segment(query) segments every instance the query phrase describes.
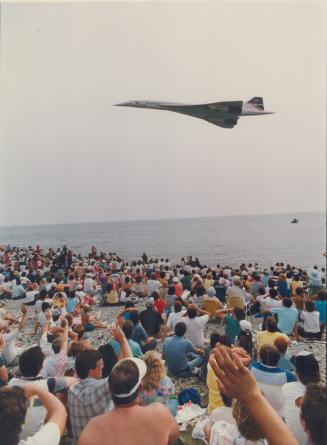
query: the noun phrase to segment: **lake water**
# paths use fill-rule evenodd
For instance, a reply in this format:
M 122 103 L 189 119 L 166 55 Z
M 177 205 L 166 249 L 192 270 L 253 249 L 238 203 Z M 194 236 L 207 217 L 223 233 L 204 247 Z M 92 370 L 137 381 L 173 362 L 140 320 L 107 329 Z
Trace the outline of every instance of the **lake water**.
M 267 267 L 279 261 L 306 268 L 314 265 L 325 266 L 325 258 L 322 253 L 326 251 L 326 221 L 324 212 L 316 212 L 293 215 L 282 214 L 249 216 L 234 216 L 169 220 L 138 221 L 53 225 L 26 226 L 0 227 L 0 244 L 23 245 L 40 245 L 44 248 L 53 247 L 60 247 L 64 244 L 76 251 L 86 255 L 93 244 L 102 252 L 116 252 L 125 259 L 138 259 L 144 251 L 150 256 L 169 258 L 173 262 L 178 260 L 183 256 L 191 255 L 199 257 L 202 264 L 213 265 L 219 263 L 223 265 L 237 266 L 241 263 L 256 262 Z M 295 215 L 300 220 L 298 224 L 289 223 Z

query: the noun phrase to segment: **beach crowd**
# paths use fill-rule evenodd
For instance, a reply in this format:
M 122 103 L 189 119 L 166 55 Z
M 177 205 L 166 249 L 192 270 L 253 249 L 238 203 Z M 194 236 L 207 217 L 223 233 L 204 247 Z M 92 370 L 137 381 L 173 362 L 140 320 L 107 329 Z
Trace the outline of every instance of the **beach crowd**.
M 5 445 L 55 445 L 59 444 L 86 445 L 124 444 L 161 445 L 184 443 L 181 437 L 181 413 L 201 403 L 199 391 L 188 384 L 191 378 L 205 383 L 208 389 L 208 400 L 201 415 L 191 418 L 192 437 L 210 445 L 263 445 L 323 445 L 327 444 L 326 427 L 326 380 L 313 345 L 326 343 L 326 270 L 315 265 L 307 270 L 281 262 L 266 268 L 256 263 L 242 264 L 237 268 L 224 265 L 206 266 L 190 255 L 173 264 L 169 259 L 150 257 L 145 253 L 135 261 L 126 261 L 115 253 L 99 252 L 94 245 L 85 257 L 66 247 L 45 250 L 38 246 L 20 247 L 0 246 L 0 444 Z M 302 345 L 294 356 L 289 353 L 294 343 Z M 114 314 L 114 322 L 108 323 L 102 314 Z M 22 336 L 28 337 L 28 344 L 20 342 Z

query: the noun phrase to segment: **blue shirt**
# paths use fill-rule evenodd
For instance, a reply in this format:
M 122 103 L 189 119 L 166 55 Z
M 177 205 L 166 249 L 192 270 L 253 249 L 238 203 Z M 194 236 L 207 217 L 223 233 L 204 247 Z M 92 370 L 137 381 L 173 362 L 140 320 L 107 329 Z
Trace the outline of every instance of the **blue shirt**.
M 240 327 L 239 321 L 235 319 L 232 315 L 228 314 L 229 315 L 226 315 L 224 319 L 225 331 L 225 336 L 226 334 L 233 345 L 235 342 L 235 338 L 239 335 L 241 330 Z
M 298 312 L 295 308 L 281 307 L 279 308 L 275 308 L 271 311 L 276 314 L 277 314 L 278 318 L 278 324 L 277 326 L 280 331 L 288 335 L 292 333 L 294 327 L 298 320 Z
M 327 302 L 325 301 L 320 300 L 316 300 L 314 301 L 316 308 L 316 310 L 319 312 L 320 316 L 320 323 L 326 324 L 326 306 Z
M 286 354 L 281 352 L 279 361 L 277 365 L 278 367 L 287 371 L 292 371 L 292 373 L 295 369 L 294 366 L 290 360 L 289 356 Z
M 139 346 L 142 346 L 145 341 L 147 340 L 148 336 L 146 332 L 143 327 L 139 324 L 134 326 L 132 338 L 133 341 L 139 344 Z
M 192 343 L 188 340 L 183 337 L 174 336 L 166 339 L 163 345 L 163 352 L 166 360 L 167 366 L 169 371 L 174 374 L 178 374 L 187 369 L 187 353 L 191 352 L 195 353 L 195 349 Z
M 282 385 L 286 383 L 293 382 L 297 381 L 295 374 L 289 371 L 282 369 L 278 367 L 265 366 L 263 363 L 255 362 L 251 364 L 250 370 L 257 382 L 270 385 Z
M 67 303 L 67 305 L 66 309 L 68 313 L 72 313 L 75 309 L 75 308 L 79 302 L 79 299 L 76 297 L 72 297 L 74 298 L 68 298 Z
M 143 356 L 140 346 L 138 343 L 130 339 L 127 340 L 133 354 L 133 357 L 140 358 L 144 357 Z M 120 344 L 115 340 L 110 340 L 109 343 L 112 347 L 114 351 L 116 356 L 118 357 L 120 352 Z

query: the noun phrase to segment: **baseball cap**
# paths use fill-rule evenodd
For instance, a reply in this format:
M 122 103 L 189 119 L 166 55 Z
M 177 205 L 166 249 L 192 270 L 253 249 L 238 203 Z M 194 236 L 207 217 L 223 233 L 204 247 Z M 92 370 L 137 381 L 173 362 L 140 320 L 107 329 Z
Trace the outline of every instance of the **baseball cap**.
M 112 371 L 113 372 L 117 367 L 121 366 L 124 362 L 129 361 L 130 361 L 134 362 L 138 369 L 138 378 L 137 382 L 131 390 L 127 393 L 120 394 L 114 393 L 112 393 L 112 395 L 118 398 L 125 398 L 130 396 L 134 394 L 141 384 L 142 380 L 146 373 L 147 369 L 147 367 L 144 361 L 138 358 L 132 357 L 134 358 L 127 358 L 119 361 L 114 367 Z
M 245 320 L 241 320 L 239 324 L 240 324 L 240 327 L 242 331 L 252 330 L 252 325 L 249 321 Z

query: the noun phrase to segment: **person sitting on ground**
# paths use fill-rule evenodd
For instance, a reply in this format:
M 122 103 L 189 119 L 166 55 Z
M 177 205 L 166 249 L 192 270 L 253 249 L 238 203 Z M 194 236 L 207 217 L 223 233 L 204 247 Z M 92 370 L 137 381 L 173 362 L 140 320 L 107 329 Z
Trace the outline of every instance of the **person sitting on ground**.
M 12 378 L 9 382 L 9 386 L 21 386 L 23 387 L 31 381 L 35 381 L 37 385 L 49 392 L 55 394 L 59 397 L 63 397 L 68 389 L 76 382 L 75 378 L 68 377 L 54 378 L 49 378 L 43 379 L 40 375 L 44 360 L 44 356 L 40 347 L 38 346 L 34 346 L 24 351 L 19 358 L 19 369 L 21 377 Z M 20 436 L 20 440 L 25 439 L 39 431 L 43 425 L 45 421 L 47 413 L 44 407 L 38 403 L 34 403 L 28 407 L 25 421 Z
M 146 373 L 142 381 L 142 388 L 140 396 L 144 404 L 149 404 L 157 401 L 165 404 L 169 409 L 169 401 L 175 394 L 175 387 L 170 378 L 166 374 L 165 366 L 158 353 L 154 351 L 149 351 L 144 355 L 143 359 L 146 365 L 147 369 Z
M 115 284 L 113 281 L 109 280 L 108 280 L 107 284 L 106 297 L 106 303 L 110 306 L 116 306 L 120 304 L 117 291 L 116 290 Z
M 26 297 L 26 290 L 22 284 L 21 283 L 20 277 L 16 276 L 16 280 L 14 282 L 11 292 L 11 299 L 13 300 L 17 300 L 22 299 Z
M 294 361 L 295 363 L 295 373 L 299 381 L 287 383 L 282 386 L 282 394 L 284 405 L 284 419 L 289 429 L 294 435 L 301 445 L 306 442 L 306 434 L 301 424 L 299 415 L 300 411 L 298 401 L 304 394 L 307 385 L 313 383 L 320 383 L 320 377 L 319 364 L 318 362 L 312 353 L 305 351 L 300 351 L 296 356 Z
M 5 347 L 5 343 L 2 332 L 1 334 L 0 332 L 0 384 L 6 384 L 8 381 L 8 370 L 6 366 L 6 362 L 3 353 L 3 351 Z
M 274 343 L 277 337 L 283 337 L 289 344 L 289 339 L 287 335 L 282 333 L 278 331 L 277 324 L 277 320 L 273 317 L 268 317 L 266 320 L 266 330 L 261 331 L 257 331 L 257 335 L 256 339 L 257 347 L 258 351 L 264 344 L 274 345 Z
M 184 338 L 187 328 L 185 323 L 180 322 L 175 325 L 175 336 L 166 339 L 163 345 L 163 357 L 166 361 L 166 364 L 169 372 L 178 377 L 189 377 L 194 373 L 198 371 L 194 368 L 200 368 L 203 363 L 203 358 L 202 356 L 204 352 L 202 348 L 196 348 L 191 342 L 191 341 Z M 188 355 L 193 354 L 196 358 L 188 362 Z
M 306 387 L 306 391 L 302 400 L 300 416 L 301 416 L 301 423 L 307 435 L 307 443 L 314 445 L 325 445 L 327 442 L 326 415 L 327 408 L 326 397 L 326 386 L 321 384 L 310 384 Z
M 167 322 L 167 328 L 168 332 L 174 332 L 175 327 L 177 323 L 183 321 L 186 310 L 182 308 L 184 307 L 180 301 L 176 300 L 173 307 L 173 311 L 169 314 Z
M 304 321 L 303 328 L 300 324 L 298 327 L 298 335 L 305 338 L 312 339 L 320 340 L 322 336 L 322 330 L 320 326 L 320 313 L 316 310 L 314 301 L 308 300 L 304 304 L 304 309 L 299 318 Z
M 294 372 L 295 369 L 293 364 L 288 354 L 287 353 L 287 349 L 289 345 L 290 344 L 289 339 L 287 339 L 280 334 L 281 335 L 278 335 L 274 341 L 274 345 L 278 350 L 280 354 L 280 358 L 277 367 L 288 371 Z
M 217 420 L 211 427 L 209 422 L 207 423 L 204 428 L 205 435 L 207 440 L 210 445 L 218 445 L 221 443 L 228 444 L 249 445 L 267 445 L 267 443 L 264 439 L 264 435 L 252 416 L 251 415 L 246 405 L 239 400 L 235 400 L 232 405 L 232 415 L 235 423 L 230 423 L 223 420 Z
M 184 321 L 186 326 L 186 331 L 185 338 L 189 340 L 195 347 L 203 349 L 205 345 L 204 328 L 209 319 L 209 313 L 196 307 L 195 305 L 189 304 L 187 310 L 187 316 Z
M 147 290 L 146 285 L 145 285 L 141 276 L 137 276 L 136 278 L 135 276 L 135 281 L 133 285 L 132 286 L 132 290 L 136 295 L 137 297 L 142 298 L 146 296 L 147 292 Z
M 89 306 L 85 305 L 81 305 L 81 321 L 83 326 L 85 330 L 85 332 L 90 332 L 96 329 L 100 329 L 108 327 L 107 326 L 106 324 L 97 320 L 96 320 L 95 316 L 91 315 L 91 309 Z
M 263 303 L 263 308 L 260 313 L 267 314 L 265 313 L 271 314 L 271 313 L 274 308 L 278 308 L 282 306 L 282 302 L 279 298 L 277 289 L 275 288 L 270 288 L 268 292 L 268 296 L 265 299 Z
M 282 302 L 283 306 L 279 308 L 275 308 L 271 311 L 277 315 L 278 319 L 277 328 L 283 333 L 287 335 L 291 335 L 292 334 L 296 335 L 296 327 L 298 319 L 298 313 L 296 309 L 292 307 L 292 300 L 289 298 L 283 298 Z
M 226 295 L 227 302 L 229 297 L 240 297 L 244 305 L 250 300 L 249 296 L 245 289 L 244 290 L 241 286 L 241 280 L 239 276 L 235 275 L 232 279 L 232 285 L 228 287 L 227 286 Z
M 140 358 L 144 357 L 143 356 L 140 346 L 137 342 L 132 340 L 133 330 L 133 325 L 132 321 L 128 320 L 126 321 L 125 321 L 121 328 L 125 336 L 130 347 L 134 357 Z M 121 353 L 120 344 L 114 339 L 113 339 L 109 341 L 109 343 L 112 347 L 119 361 L 120 358 L 121 360 Z
M 267 294 L 266 290 L 263 286 L 258 289 L 258 295 L 256 298 L 256 312 L 259 312 L 263 310 L 265 305 L 265 301 L 269 294 Z
M 260 388 L 268 401 L 281 417 L 283 417 L 283 401 L 281 393 L 281 388 L 283 384 L 290 382 L 294 382 L 297 380 L 295 374 L 277 367 L 280 358 L 280 354 L 278 350 L 275 346 L 264 344 L 259 351 L 260 362 L 253 362 L 250 367 L 252 375 L 254 376 Z
M 147 289 L 148 297 L 150 297 L 152 293 L 152 292 L 157 291 L 157 292 L 159 291 L 161 287 L 161 283 L 156 279 L 156 274 L 154 273 L 152 273 L 150 277 L 151 278 L 147 280 Z
M 154 304 L 155 302 L 153 297 L 149 297 L 146 303 L 146 309 L 140 313 L 140 320 L 142 325 L 146 332 L 149 336 L 158 337 L 161 329 L 164 325 L 164 321 L 162 317 L 156 309 Z
M 62 362 L 64 357 L 67 358 L 68 340 L 68 331 L 69 327 L 68 320 L 64 317 L 62 317 L 61 320 L 64 326 L 64 330 L 62 336 L 58 336 L 52 340 L 52 349 L 53 353 L 45 359 L 43 363 L 43 367 L 41 373 L 44 378 L 51 377 L 55 376 L 55 371 L 59 357 Z M 63 363 L 60 367 L 60 375 L 64 375 L 64 371 L 65 367 Z M 61 355 L 59 355 L 61 351 Z
M 235 308 L 222 309 L 215 311 L 214 316 L 224 321 L 225 331 L 225 335 L 227 335 L 233 345 L 241 330 L 240 327 L 240 321 L 245 319 L 245 314 L 244 310 L 237 307 L 233 307 Z
M 7 367 L 13 367 L 18 365 L 19 357 L 22 351 L 22 349 L 16 346 L 16 340 L 18 336 L 25 326 L 28 314 L 26 305 L 21 305 L 20 311 L 21 309 L 22 316 L 17 327 L 13 329 L 9 327 L 9 322 L 0 320 L 0 331 L 3 335 L 3 340 L 5 344 L 3 351 L 3 356 L 5 360 Z
M 177 276 L 174 276 L 172 280 L 172 285 L 175 289 L 175 293 L 176 297 L 181 297 L 183 293 L 183 286 L 181 282 L 179 280 Z
M 75 363 L 76 373 L 80 380 L 79 382 L 71 387 L 68 393 L 68 410 L 73 440 L 76 444 L 80 435 L 85 427 L 93 417 L 102 414 L 107 410 L 112 399 L 109 385 L 108 378 L 102 379 L 103 361 L 100 353 L 95 350 L 85 350 L 78 355 Z M 122 352 L 122 358 L 131 357 L 132 353 L 125 337 L 119 326 L 116 325 L 111 328 L 112 335 L 120 344 Z
M 313 299 L 315 303 L 316 308 L 318 311 L 320 315 L 320 324 L 324 326 L 326 325 L 326 309 L 327 305 L 326 296 L 326 290 L 322 290 L 318 292 L 318 293 Z
M 253 281 L 251 285 L 250 292 L 253 298 L 256 299 L 257 295 L 258 297 L 258 292 L 259 288 L 264 287 L 264 285 L 262 281 L 261 282 L 261 277 L 259 273 L 253 272 Z
M 36 335 L 40 326 L 43 330 L 43 328 L 46 322 L 46 313 L 50 311 L 51 306 L 49 302 L 45 301 L 43 301 L 41 305 L 41 311 L 38 315 L 34 330 L 31 333 L 31 335 Z M 54 324 L 52 320 L 51 323 L 52 326 Z
M 221 394 L 217 384 L 216 377 L 210 365 L 210 363 L 208 360 L 207 367 L 207 373 L 206 382 L 208 389 L 208 414 L 211 415 L 213 411 L 222 407 L 226 406 L 230 407 L 231 402 L 228 398 Z M 234 354 L 238 355 L 244 364 L 247 366 L 251 363 L 251 358 L 242 347 L 233 347 L 229 339 L 226 335 L 213 334 L 210 338 L 211 346 L 212 346 L 209 353 L 210 358 L 210 354 L 215 348 L 222 349 L 232 350 Z M 200 374 L 201 377 L 201 371 Z
M 111 344 L 107 343 L 104 345 L 99 346 L 98 351 L 100 354 L 103 361 L 102 375 L 102 379 L 109 376 L 113 368 L 117 362 L 117 356 Z
M 167 306 L 165 309 L 165 313 L 167 317 L 168 317 L 172 310 L 174 302 L 176 301 L 176 294 L 175 287 L 173 286 L 169 286 L 166 298 Z
M 66 424 L 67 414 L 64 405 L 53 395 L 36 383 L 28 383 L 21 387 L 17 386 L 11 387 L 7 386 L 0 389 L 0 431 L 1 443 L 4 445 L 59 445 L 60 439 Z M 46 412 L 47 423 L 41 427 L 39 431 L 24 440 L 20 440 L 20 435 L 28 413 L 28 407 L 31 403 L 35 403 L 35 398 L 40 401 Z
M 143 354 L 144 353 L 150 350 L 154 350 L 157 344 L 157 340 L 152 336 L 148 336 L 145 330 L 141 324 L 139 314 L 136 308 L 130 311 L 130 320 L 133 324 L 133 329 L 132 340 L 137 343 L 138 343 L 141 348 Z
M 302 287 L 303 289 L 304 284 L 302 280 L 300 280 L 300 278 L 299 274 L 294 274 L 290 285 L 291 287 L 291 295 L 294 296 L 296 295 L 296 290 L 298 287 Z
M 299 317 L 302 312 L 304 308 L 304 303 L 307 298 L 308 300 L 308 296 L 307 295 L 302 287 L 298 287 L 295 291 L 295 296 L 292 297 L 292 300 L 298 312 L 299 315 Z
M 80 297 L 77 295 L 75 290 L 74 290 L 70 292 L 69 291 L 68 297 L 66 309 L 69 314 L 73 313 L 75 309 L 78 304 L 81 304 L 82 301 Z
M 282 273 L 280 273 L 278 277 L 277 284 L 277 289 L 279 294 L 282 298 L 285 297 L 290 297 L 290 289 L 288 286 L 287 280 L 286 278 L 286 274 Z
M 115 407 L 112 411 L 92 419 L 82 433 L 78 441 L 78 445 L 106 445 L 110 437 L 110 443 L 117 445 L 132 445 L 136 444 L 149 445 L 155 444 L 160 445 L 171 445 L 175 444 L 178 438 L 179 431 L 177 423 L 167 408 L 160 403 L 153 403 L 150 405 L 141 406 L 139 397 L 142 380 L 146 373 L 146 365 L 142 360 L 135 358 L 123 360 L 115 365 L 109 377 L 109 387 Z
M 242 363 L 240 359 L 230 351 L 222 349 L 215 349 L 209 360 L 210 365 L 214 372 L 217 378 L 217 383 L 221 392 L 231 399 L 236 399 L 243 403 L 256 423 L 269 445 L 298 445 L 298 443 L 283 421 L 267 401 L 250 372 Z
M 158 292 L 153 292 L 151 296 L 153 297 L 154 301 L 154 306 L 159 314 L 162 316 L 167 306 L 167 302 L 162 298 Z
M 313 269 L 309 268 L 307 272 L 308 278 L 308 282 L 307 284 L 309 289 L 310 295 L 314 295 L 318 293 L 322 288 L 323 282 L 322 284 L 322 279 L 324 275 L 323 273 L 319 271 L 317 266 L 314 266 Z

